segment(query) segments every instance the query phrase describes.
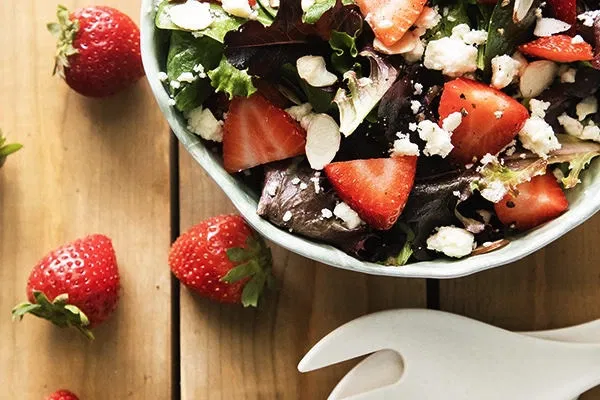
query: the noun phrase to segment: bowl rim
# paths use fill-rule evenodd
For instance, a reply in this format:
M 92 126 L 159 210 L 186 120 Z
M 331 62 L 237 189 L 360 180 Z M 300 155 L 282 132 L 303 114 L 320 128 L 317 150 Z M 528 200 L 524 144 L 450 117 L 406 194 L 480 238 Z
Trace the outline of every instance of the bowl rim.
M 256 202 L 244 191 L 234 178 L 219 165 L 199 138 L 189 131 L 181 122 L 175 109 L 168 105 L 169 96 L 158 76 L 160 69 L 156 52 L 154 16 L 154 0 L 142 0 L 140 21 L 141 35 L 140 43 L 142 59 L 147 78 L 154 96 L 171 129 L 190 154 L 225 193 L 240 213 L 254 229 L 270 241 L 295 253 L 312 260 L 343 269 L 374 275 L 408 278 L 424 278 L 445 279 L 462 277 L 517 261 L 531 254 L 564 235 L 590 218 L 600 210 L 600 202 L 584 202 L 572 208 L 557 218 L 533 230 L 519 236 L 503 248 L 484 254 L 472 256 L 456 260 L 440 259 L 409 264 L 400 267 L 386 266 L 374 263 L 361 261 L 332 246 L 317 242 L 291 233 L 277 227 L 256 214 Z M 593 198 L 600 198 L 600 182 L 589 187 L 584 187 L 580 197 Z

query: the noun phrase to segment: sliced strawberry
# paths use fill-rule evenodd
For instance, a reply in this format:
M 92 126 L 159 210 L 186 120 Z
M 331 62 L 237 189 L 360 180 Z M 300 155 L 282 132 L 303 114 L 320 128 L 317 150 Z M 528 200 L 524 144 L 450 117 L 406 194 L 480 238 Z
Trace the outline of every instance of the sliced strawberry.
M 357 0 L 356 2 L 360 8 L 361 12 L 379 40 L 386 46 L 391 46 L 402 38 L 402 37 L 415 22 L 421 13 L 427 1 L 425 0 Z
M 531 42 L 519 46 L 519 50 L 523 53 L 535 57 L 565 63 L 579 61 L 587 61 L 593 59 L 593 50 L 591 45 L 585 42 L 577 42 L 573 43 L 573 37 L 566 35 L 556 35 L 552 36 L 539 38 Z
M 247 98 L 237 97 L 231 102 L 226 120 L 224 124 L 223 147 L 224 166 L 228 172 L 233 173 L 259 165 L 296 156 L 304 153 L 306 132 L 283 110 L 275 106 L 258 93 Z
M 555 18 L 561 20 L 574 26 L 577 21 L 577 0 L 547 0 L 550 7 Z
M 518 195 L 514 196 L 509 193 L 500 202 L 495 205 L 495 210 L 498 217 L 503 224 L 508 225 L 515 224 L 516 229 L 521 230 L 525 230 L 530 229 L 555 218 L 568 209 L 568 202 L 563 191 L 557 182 L 555 177 L 550 173 L 545 175 L 537 176 L 526 182 L 517 186 Z
M 450 113 L 459 112 L 463 113 L 462 123 L 453 131 L 451 141 L 455 147 L 450 154 L 453 160 L 465 164 L 472 162 L 473 157 L 479 158 L 487 153 L 495 154 L 512 141 L 522 127 L 529 115 L 527 109 L 514 99 L 502 92 L 479 82 L 469 79 L 459 78 L 445 83 L 439 106 L 440 124 Z
M 383 230 L 390 229 L 395 223 L 403 210 L 414 182 L 417 157 L 413 156 L 403 156 L 390 158 L 358 160 L 331 163 L 325 167 L 325 172 L 340 198 L 359 214 L 362 219 L 376 229 Z

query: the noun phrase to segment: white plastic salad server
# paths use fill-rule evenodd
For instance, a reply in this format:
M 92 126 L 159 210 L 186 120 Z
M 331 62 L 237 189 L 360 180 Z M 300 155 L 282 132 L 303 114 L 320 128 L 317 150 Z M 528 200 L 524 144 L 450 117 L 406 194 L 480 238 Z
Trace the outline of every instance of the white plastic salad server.
M 467 318 L 439 311 L 406 309 L 385 311 L 358 318 L 333 331 L 314 346 L 300 362 L 297 368 L 303 373 L 352 358 L 386 349 L 364 360 L 360 367 L 386 375 L 387 380 L 377 378 L 378 385 L 374 387 L 368 379 L 361 379 L 365 384 L 357 394 L 344 398 L 353 399 L 438 399 L 443 398 L 467 400 L 494 399 L 522 399 L 569 400 L 600 383 L 600 344 L 590 344 L 599 325 L 594 322 L 570 332 L 566 329 L 555 332 L 555 338 L 580 338 L 583 343 L 573 343 L 548 340 L 548 331 L 535 333 L 538 337 L 528 336 L 504 330 Z M 396 366 L 384 371 L 373 366 L 381 364 Z
M 381 350 L 371 355 L 360 362 L 340 380 L 329 396 L 329 400 L 344 399 L 356 394 L 394 383 L 401 377 L 403 370 L 403 364 L 399 354 L 391 350 Z M 577 343 L 600 343 L 600 319 L 583 324 L 561 329 L 538 331 L 522 332 L 522 334 L 549 340 Z

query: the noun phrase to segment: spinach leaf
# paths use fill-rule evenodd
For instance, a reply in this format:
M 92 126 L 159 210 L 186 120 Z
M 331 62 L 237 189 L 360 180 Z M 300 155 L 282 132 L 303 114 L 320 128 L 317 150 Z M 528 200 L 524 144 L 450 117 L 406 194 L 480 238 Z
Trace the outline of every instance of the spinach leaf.
M 282 79 L 292 90 L 303 102 L 309 102 L 312 106 L 314 111 L 318 113 L 324 113 L 335 110 L 335 106 L 333 100 L 335 93 L 335 88 L 333 87 L 319 88 L 311 86 L 301 78 L 298 74 L 296 67 L 288 63 L 283 66 L 281 70 Z
M 453 27 L 462 24 L 470 24 L 470 21 L 468 13 L 468 2 L 465 0 L 459 0 L 458 2 L 445 6 L 443 10 L 448 9 L 447 14 L 444 10 L 442 13 L 442 18 L 438 24 L 427 32 L 426 37 L 429 40 L 435 40 L 451 36 Z
M 218 65 L 223 53 L 223 45 L 207 36 L 198 38 L 195 38 L 191 33 L 182 31 L 174 31 L 171 36 L 171 42 L 167 59 L 167 73 L 169 80 L 177 80 L 182 73 L 188 72 L 192 72 L 196 66 L 201 65 L 206 71 L 214 68 Z M 173 88 L 169 86 L 170 92 L 175 101 L 177 109 L 184 112 L 192 109 L 200 105 L 212 92 L 208 78 L 197 77 L 192 83 L 182 82 L 179 88 Z
M 515 0 L 506 1 L 499 1 L 496 5 L 491 15 L 488 33 L 488 37 L 482 63 L 485 68 L 488 72 L 491 65 L 491 61 L 495 56 L 513 53 L 518 44 L 525 42 L 531 35 L 536 20 L 535 11 L 540 5 L 541 0 L 534 0 L 528 12 L 522 20 L 516 23 L 513 17 L 513 13 Z

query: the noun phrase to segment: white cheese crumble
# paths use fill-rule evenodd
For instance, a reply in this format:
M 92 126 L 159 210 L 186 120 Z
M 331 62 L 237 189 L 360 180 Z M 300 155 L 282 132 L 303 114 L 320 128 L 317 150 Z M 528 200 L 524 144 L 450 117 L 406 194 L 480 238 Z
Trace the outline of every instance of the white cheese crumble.
M 504 112 L 500 110 L 498 110 L 494 112 L 494 115 L 496 119 L 498 119 L 502 118 Z
M 204 109 L 200 106 L 186 113 L 187 125 L 188 130 L 198 135 L 204 139 L 217 142 L 222 142 L 223 136 L 223 122 L 216 119 L 210 109 Z
M 410 101 L 411 105 L 411 110 L 413 114 L 417 114 L 418 113 L 421 106 L 421 104 L 419 101 L 415 100 L 412 100 Z
M 452 77 L 458 77 L 466 73 L 473 72 L 477 69 L 477 47 L 466 44 L 463 40 L 452 36 L 430 41 L 425 51 L 424 62 L 424 66 L 429 69 L 442 71 L 443 74 Z
M 452 132 L 461 124 L 462 120 L 462 114 L 459 112 L 454 112 L 450 114 L 442 121 L 442 129 L 448 132 Z
M 294 177 L 291 181 L 291 182 L 293 185 L 297 185 L 301 183 L 301 181 L 298 177 Z
M 210 11 L 210 3 L 195 1 L 197 0 L 189 0 L 184 3 L 175 5 L 169 9 L 170 18 L 173 23 L 178 26 L 185 29 L 195 31 L 206 29 L 213 23 L 214 19 Z
M 417 127 L 419 133 L 419 137 L 426 142 L 426 144 L 423 153 L 428 156 L 435 155 L 439 155 L 444 158 L 449 154 L 454 147 L 451 142 L 451 133 L 443 129 L 437 124 L 428 120 L 422 120 Z
M 391 153 L 391 157 L 400 156 L 417 156 L 420 154 L 418 146 L 414 143 L 410 141 L 410 137 L 408 135 L 400 133 L 396 133 L 398 139 L 394 141 L 393 146 Z
M 191 83 L 197 78 L 190 72 L 182 72 L 177 78 L 176 80 L 180 82 L 184 82 Z
M 349 229 L 353 229 L 361 225 L 363 222 L 357 213 L 349 206 L 346 203 L 342 202 L 336 205 L 333 211 L 333 213 L 337 218 L 341 219 L 344 223 Z
M 162 82 L 164 82 L 168 79 L 168 75 L 164 72 L 163 73 L 162 71 L 157 74 L 158 79 Z
M 560 74 L 560 81 L 563 83 L 574 83 L 575 81 L 576 74 L 577 70 L 574 68 L 570 68 L 566 67 Z
M 305 182 L 301 182 L 299 186 L 300 190 L 304 190 L 308 188 L 308 186 Z
M 414 84 L 414 95 L 421 95 L 423 92 L 423 86 L 422 84 L 417 82 L 417 83 Z
M 531 111 L 532 116 L 536 116 L 540 118 L 544 118 L 546 114 L 546 110 L 550 107 L 551 103 L 535 99 L 531 99 L 529 102 L 529 107 Z
M 497 157 L 496 156 L 489 153 L 487 153 L 481 158 L 480 163 L 484 166 L 491 163 L 497 163 L 499 162 Z
M 418 126 L 417 123 L 413 122 L 410 122 L 408 126 L 408 129 L 413 132 L 415 132 L 416 131 Z
M 491 84 L 494 88 L 501 89 L 511 84 L 519 74 L 521 66 L 520 62 L 505 54 L 506 55 L 496 56 L 491 60 L 492 70 L 492 75 Z
M 585 43 L 585 40 L 579 35 L 575 35 L 571 40 L 571 44 L 575 44 L 573 45 Z
M 250 19 L 257 19 L 258 15 L 258 12 L 250 7 L 248 0 L 222 0 L 221 5 L 224 11 L 231 15 L 243 18 Z
M 481 196 L 487 200 L 493 203 L 497 203 L 501 201 L 508 192 L 506 187 L 501 180 L 493 180 L 487 183 L 486 187 L 480 192 Z
M 427 248 L 444 254 L 450 257 L 459 258 L 469 255 L 472 251 L 475 242 L 473 234 L 465 229 L 459 228 L 452 226 L 445 226 L 437 229 L 437 232 L 430 236 L 427 240 Z
M 310 85 L 314 87 L 324 87 L 332 85 L 338 80 L 337 76 L 326 69 L 325 59 L 321 56 L 309 56 L 300 57 L 297 61 L 296 64 L 299 76 L 303 79 Z
M 169 98 L 167 102 L 168 105 L 171 106 L 175 106 L 176 104 L 176 100 L 173 98 Z
M 200 78 L 204 78 L 207 76 L 205 72 L 205 69 L 203 65 L 199 63 L 200 64 L 196 64 L 193 68 L 193 71 L 197 73 Z
M 592 140 L 600 143 L 600 128 L 591 122 L 588 125 L 584 126 L 581 122 L 576 119 L 571 117 L 566 114 L 563 114 L 557 118 L 559 123 L 564 128 L 566 133 L 572 136 L 579 138 L 583 140 Z
M 579 121 L 583 121 L 588 115 L 595 114 L 598 110 L 598 104 L 597 100 L 595 96 L 590 96 L 585 98 L 580 102 L 576 106 L 576 113 L 578 117 Z
M 523 147 L 535 153 L 541 157 L 546 158 L 550 152 L 561 148 L 561 145 L 556 137 L 552 128 L 543 118 L 534 115 L 527 119 L 523 127 L 518 134 Z
M 282 217 L 283 222 L 288 222 L 292 219 L 293 215 L 291 211 L 287 210 Z
M 179 81 L 175 80 L 171 80 L 170 83 L 171 88 L 174 89 L 179 89 L 181 87 L 181 83 Z
M 330 210 L 326 208 L 325 208 L 321 210 L 321 214 L 323 218 L 328 219 L 332 218 L 333 216 L 333 212 Z
M 586 26 L 591 27 L 593 26 L 596 19 L 596 18 L 600 17 L 600 10 L 595 10 L 593 11 L 588 11 L 581 14 L 576 17 Z

